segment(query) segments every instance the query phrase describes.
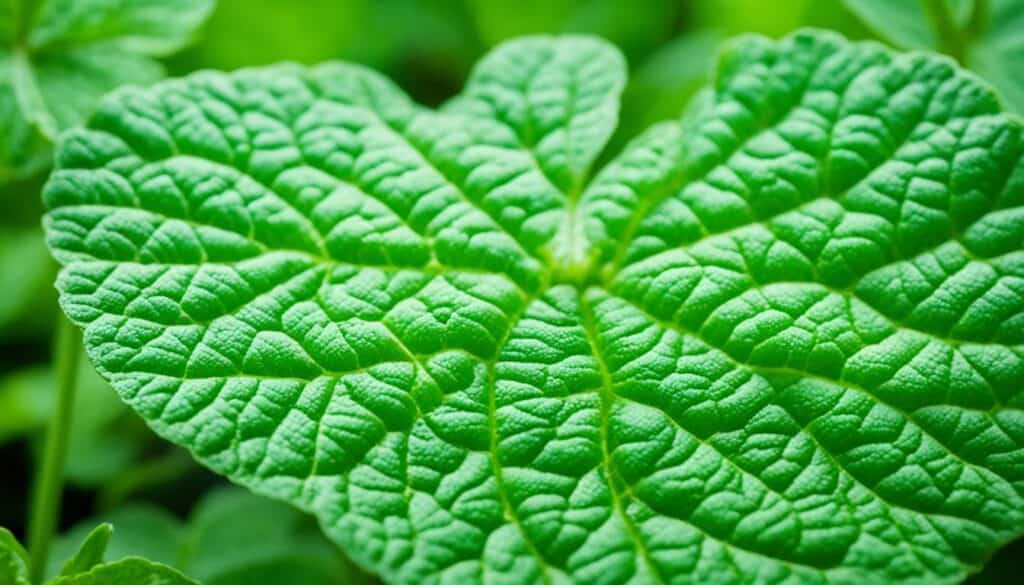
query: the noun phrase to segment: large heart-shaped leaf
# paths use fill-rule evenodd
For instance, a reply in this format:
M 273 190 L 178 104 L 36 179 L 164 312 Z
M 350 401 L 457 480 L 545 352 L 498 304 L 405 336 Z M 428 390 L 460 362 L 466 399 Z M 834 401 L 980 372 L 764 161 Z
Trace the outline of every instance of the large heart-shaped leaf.
M 82 328 L 95 366 L 156 430 L 232 480 L 310 511 L 350 554 L 394 583 L 954 583 L 981 565 L 996 548 L 1024 532 L 1024 150 L 1020 124 L 1004 115 L 990 89 L 946 60 L 805 31 L 778 42 L 746 37 L 723 51 L 711 91 L 681 120 L 652 127 L 592 180 L 590 167 L 614 128 L 625 65 L 613 47 L 588 37 L 528 38 L 502 45 L 478 64 L 464 92 L 438 113 L 415 106 L 388 81 L 353 65 L 281 66 L 227 74 L 205 73 L 111 96 L 86 129 L 67 133 L 46 192 L 48 241 L 64 268 L 58 283 L 64 310 Z

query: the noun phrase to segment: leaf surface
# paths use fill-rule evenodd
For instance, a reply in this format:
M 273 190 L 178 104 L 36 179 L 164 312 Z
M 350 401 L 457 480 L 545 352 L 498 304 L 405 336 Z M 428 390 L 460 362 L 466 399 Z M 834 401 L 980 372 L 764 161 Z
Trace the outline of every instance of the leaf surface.
M 198 585 L 196 581 L 191 580 L 170 567 L 138 558 L 128 558 L 119 561 L 98 565 L 87 572 L 61 576 L 50 581 L 45 585 L 123 585 L 127 584 L 138 585 Z
M 234 481 L 314 513 L 331 538 L 391 583 L 956 583 L 1024 529 L 1024 137 L 989 89 L 942 58 L 897 54 L 823 33 L 800 32 L 777 42 L 747 36 L 723 50 L 711 88 L 681 119 L 652 126 L 596 176 L 590 167 L 613 130 L 624 77 L 621 56 L 601 41 L 578 37 L 527 37 L 499 47 L 476 67 L 464 92 L 438 113 L 420 108 L 379 75 L 351 65 L 279 66 L 226 74 L 206 73 L 113 95 L 84 130 L 68 132 L 46 192 L 48 244 L 64 267 L 58 282 L 63 310 L 85 329 L 85 343 L 96 368 L 155 429 Z
M 112 524 L 106 523 L 98 526 L 86 536 L 73 556 L 65 562 L 58 576 L 70 576 L 86 572 L 103 563 L 109 542 L 113 533 Z
M 28 554 L 11 532 L 4 528 L 0 527 L 0 585 L 30 585 Z
M 846 6 L 884 39 L 901 48 L 937 50 L 952 53 L 969 68 L 980 75 L 1000 91 L 1008 107 L 1019 114 L 1024 112 L 1024 6 L 1024 0 L 995 0 L 983 2 L 968 0 L 919 1 L 891 2 L 883 0 L 843 0 Z

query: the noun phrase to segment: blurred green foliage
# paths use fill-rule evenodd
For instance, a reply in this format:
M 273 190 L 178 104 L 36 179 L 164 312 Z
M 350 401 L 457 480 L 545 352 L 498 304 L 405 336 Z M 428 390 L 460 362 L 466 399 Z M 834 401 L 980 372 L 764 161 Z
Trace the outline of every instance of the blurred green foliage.
M 105 558 L 113 531 L 111 524 L 102 524 L 90 531 L 83 531 L 81 542 L 68 542 L 66 561 L 56 566 L 51 579 L 44 581 L 46 585 L 196 585 L 198 584 L 170 566 L 139 557 L 114 559 L 108 563 Z M 28 553 L 11 533 L 0 527 L 0 585 L 44 585 L 31 576 L 31 563 Z
M 874 39 L 902 49 L 926 49 L 946 52 L 996 86 L 1011 109 L 1024 112 L 1024 0 L 435 0 L 219 0 L 203 26 L 192 33 L 213 6 L 213 0 L 0 0 L 0 202 L 0 345 L 0 447 L 33 462 L 54 398 L 48 346 L 56 309 L 52 283 L 56 270 L 47 254 L 38 223 L 42 212 L 39 196 L 55 132 L 84 120 L 102 93 L 122 83 L 148 83 L 164 73 L 179 75 L 202 69 L 234 69 L 282 61 L 310 63 L 339 59 L 370 65 L 396 81 L 421 103 L 435 106 L 455 93 L 480 55 L 502 40 L 525 34 L 586 33 L 607 37 L 624 51 L 631 69 L 618 129 L 607 150 L 614 153 L 651 123 L 677 116 L 707 79 L 718 45 L 727 37 L 747 32 L 778 36 L 804 26 L 834 29 L 851 38 Z M 135 554 L 168 564 L 209 585 L 230 585 L 299 582 L 311 584 L 360 583 L 365 578 L 342 559 L 303 514 L 238 490 L 217 491 L 204 498 L 184 520 L 165 510 L 187 510 L 194 504 L 190 490 L 158 490 L 200 473 L 187 455 L 162 443 L 118 402 L 114 394 L 83 359 L 67 473 L 70 485 L 89 494 L 84 504 L 66 505 L 64 525 L 98 513 L 62 537 L 53 558 L 68 559 L 91 527 L 102 521 L 112 522 L 118 531 L 106 550 L 107 561 Z M 1013 557 L 1024 552 L 1019 544 L 999 556 L 973 583 L 1013 583 Z M 3 517 L 19 516 L 25 501 L 1 501 L 0 507 L 14 508 Z M 121 505 L 145 497 L 152 503 Z M 27 476 L 4 480 L 28 482 Z
M 68 558 L 92 527 L 103 521 L 116 527 L 116 536 L 106 550 L 106 561 L 138 556 L 171 566 L 206 585 L 248 585 L 288 583 L 300 583 L 304 585 L 359 585 L 378 582 L 355 568 L 321 533 L 313 520 L 290 506 L 256 496 L 240 488 L 221 488 L 208 493 L 184 522 L 158 507 L 139 504 L 127 506 L 85 521 L 72 528 L 55 545 L 53 558 Z M 56 575 L 62 565 L 54 560 L 48 570 L 48 575 Z

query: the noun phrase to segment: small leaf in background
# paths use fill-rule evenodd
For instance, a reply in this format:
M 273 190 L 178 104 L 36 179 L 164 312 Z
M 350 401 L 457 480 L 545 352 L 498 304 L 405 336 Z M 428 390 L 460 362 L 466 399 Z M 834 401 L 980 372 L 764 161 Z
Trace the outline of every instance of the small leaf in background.
M 110 563 L 103 563 L 104 552 L 112 535 L 111 525 L 101 525 L 87 534 L 70 560 L 66 562 L 58 576 L 45 582 L 45 585 L 198 585 L 196 581 L 189 579 L 173 568 L 142 558 L 126 558 Z M 8 530 L 0 527 L 0 585 L 31 585 L 29 578 L 29 562 L 27 552 Z M 75 550 L 75 544 L 70 542 L 71 550 Z
M 78 124 L 91 113 L 101 95 L 123 84 L 147 84 L 163 76 L 163 67 L 153 59 L 179 49 L 189 40 L 194 29 L 207 17 L 214 0 L 44 0 L 39 6 L 27 0 L 14 0 L 7 8 L 10 15 L 0 35 L 0 183 L 25 177 L 43 169 L 49 164 L 49 143 L 55 140 L 59 131 Z M 22 14 L 35 8 L 34 14 Z
M 88 572 L 59 577 L 50 581 L 45 585 L 199 585 L 197 582 L 183 575 L 178 571 L 172 568 L 140 558 L 127 558 L 122 560 L 96 566 Z
M 186 535 L 179 519 L 170 513 L 158 507 L 142 504 L 132 504 L 77 524 L 55 540 L 47 569 L 47 575 L 54 576 L 60 572 L 61 560 L 72 556 L 79 544 L 89 533 L 92 527 L 100 523 L 108 523 L 116 529 L 106 549 L 105 560 L 114 561 L 129 557 L 141 557 L 155 562 L 175 566 L 180 562 L 181 551 Z
M 108 523 L 101 524 L 94 529 L 85 538 L 77 551 L 63 566 L 59 576 L 67 576 L 87 572 L 97 565 L 103 563 L 107 547 L 110 541 L 113 531 L 112 526 Z
M 29 561 L 27 553 L 11 532 L 4 528 L 0 527 L 0 585 L 30 585 L 29 578 Z
M 0 47 L 0 183 L 27 177 L 45 169 L 50 163 L 50 143 L 42 134 L 39 129 L 30 123 L 22 112 L 15 89 L 14 56 L 10 51 Z
M 353 585 L 376 582 L 349 563 L 335 546 L 325 539 L 312 518 L 285 504 L 254 495 L 239 488 L 225 488 L 211 492 L 197 506 L 186 525 L 158 508 L 136 504 L 83 523 L 61 536 L 55 545 L 56 556 L 67 555 L 90 527 L 99 521 L 112 523 L 117 531 L 106 552 L 108 561 L 138 556 L 170 565 L 206 585 L 260 585 L 272 583 L 301 583 L 305 585 Z M 58 566 L 51 562 L 50 575 Z

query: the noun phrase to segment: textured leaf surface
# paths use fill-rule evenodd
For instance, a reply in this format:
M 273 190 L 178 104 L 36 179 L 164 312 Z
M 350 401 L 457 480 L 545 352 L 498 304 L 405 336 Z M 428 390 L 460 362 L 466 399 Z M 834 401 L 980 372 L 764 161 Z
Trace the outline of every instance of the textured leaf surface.
M 86 129 L 66 134 L 57 170 L 46 188 L 48 242 L 64 268 L 58 283 L 64 309 L 82 327 L 95 366 L 156 430 L 239 483 L 313 512 L 333 540 L 392 583 L 954 583 L 1024 529 L 1024 141 L 1019 123 L 1002 114 L 993 93 L 944 59 L 901 54 L 819 33 L 801 33 L 778 42 L 746 37 L 722 53 L 711 92 L 681 120 L 653 126 L 591 180 L 591 165 L 614 126 L 624 76 L 621 56 L 601 41 L 575 37 L 522 39 L 499 47 L 477 67 L 463 94 L 438 113 L 416 107 L 394 86 L 367 70 L 340 64 L 201 74 L 110 97 Z
M 901 48 L 928 49 L 946 52 L 954 55 L 989 82 L 1001 93 L 1009 109 L 1019 114 L 1024 112 L 1024 0 L 995 0 L 980 2 L 969 0 L 916 1 L 844 0 L 845 5 L 866 24 L 886 40 Z

